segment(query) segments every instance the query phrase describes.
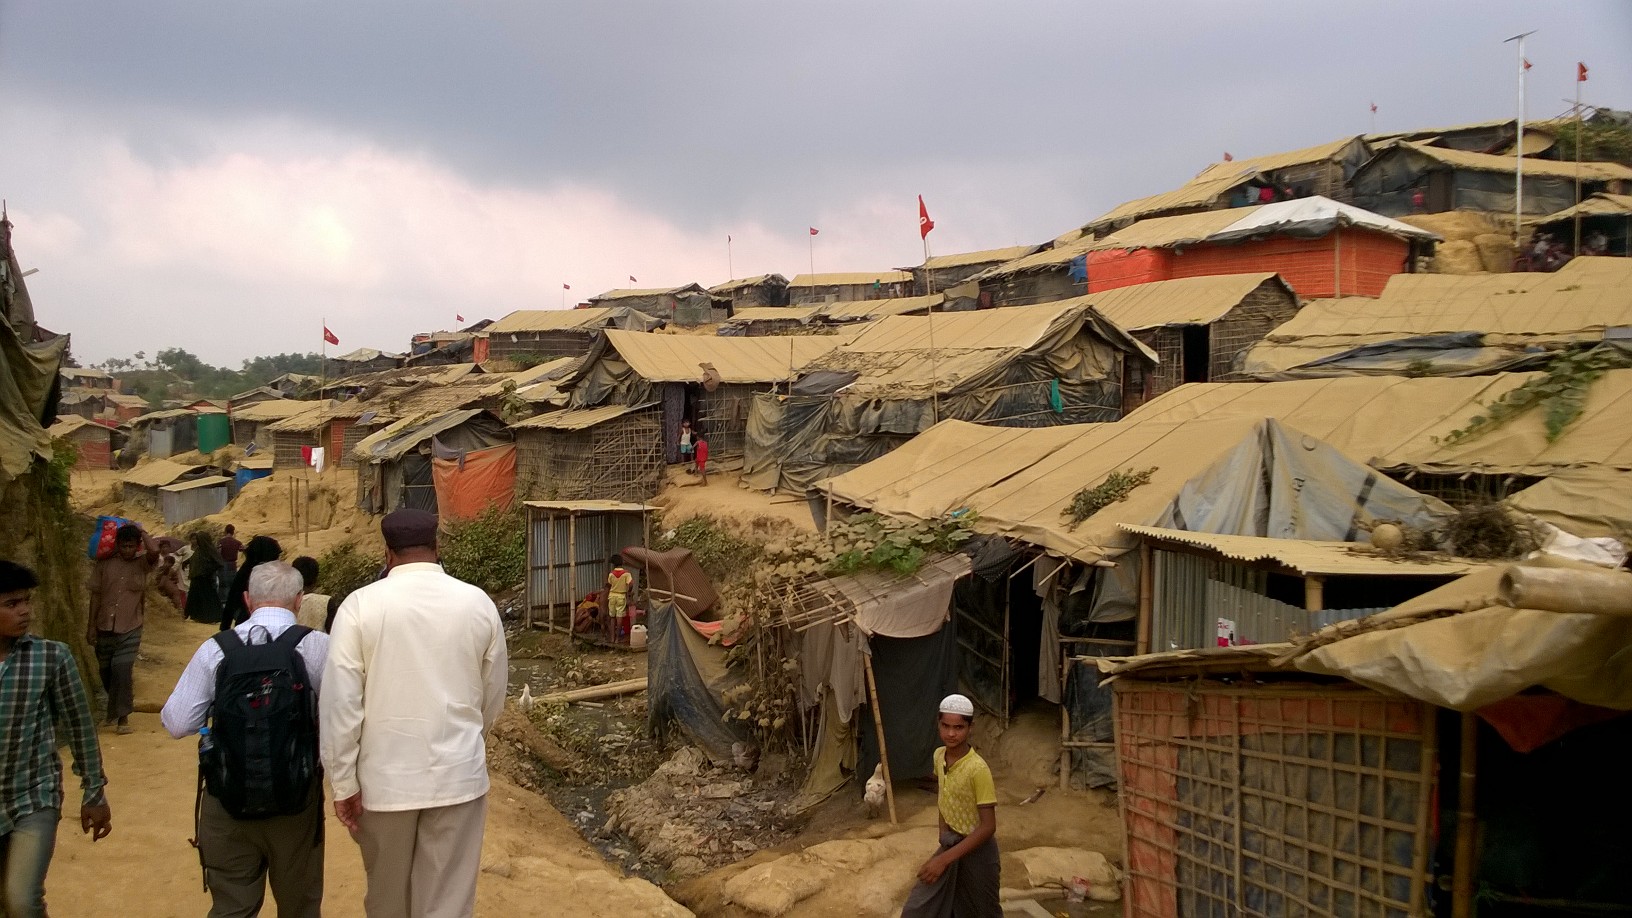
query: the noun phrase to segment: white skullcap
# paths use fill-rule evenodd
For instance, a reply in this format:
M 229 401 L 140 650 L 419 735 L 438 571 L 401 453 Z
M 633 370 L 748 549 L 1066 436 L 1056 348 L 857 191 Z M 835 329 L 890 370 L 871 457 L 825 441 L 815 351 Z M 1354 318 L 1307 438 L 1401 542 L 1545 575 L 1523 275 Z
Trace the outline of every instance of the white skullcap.
M 939 713 L 961 715 L 969 717 L 973 717 L 975 713 L 973 704 L 969 698 L 961 694 L 951 694 L 942 699 L 939 706 Z

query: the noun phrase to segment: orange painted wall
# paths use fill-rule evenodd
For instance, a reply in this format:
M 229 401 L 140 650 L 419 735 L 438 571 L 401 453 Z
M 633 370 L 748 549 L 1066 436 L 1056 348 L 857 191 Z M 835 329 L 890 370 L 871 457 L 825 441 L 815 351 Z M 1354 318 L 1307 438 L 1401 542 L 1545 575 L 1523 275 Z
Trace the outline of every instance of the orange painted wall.
M 1376 233 L 1345 229 L 1334 234 L 1310 240 L 1284 236 L 1234 245 L 1199 246 L 1173 255 L 1170 277 L 1176 278 L 1238 273 L 1277 272 L 1302 299 L 1342 295 L 1379 296 L 1388 278 L 1405 270 L 1410 248 L 1405 241 Z
M 1141 249 L 1137 250 L 1106 250 L 1087 253 L 1088 292 L 1093 293 L 1171 278 L 1172 251 L 1164 249 Z

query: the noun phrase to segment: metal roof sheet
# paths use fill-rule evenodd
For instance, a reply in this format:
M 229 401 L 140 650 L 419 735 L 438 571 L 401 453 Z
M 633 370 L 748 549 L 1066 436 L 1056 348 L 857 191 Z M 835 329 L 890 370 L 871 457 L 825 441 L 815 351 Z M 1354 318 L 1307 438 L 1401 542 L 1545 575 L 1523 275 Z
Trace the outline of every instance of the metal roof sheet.
M 605 333 L 609 344 L 634 371 L 651 382 L 696 382 L 703 376 L 702 363 L 711 364 L 724 383 L 762 383 L 785 379 L 816 357 L 831 350 L 841 342 L 840 338 L 829 336 L 727 337 L 687 335 L 668 335 L 610 330 Z
M 888 270 L 876 272 L 854 272 L 803 274 L 796 275 L 789 283 L 789 287 L 812 287 L 848 285 L 910 283 L 913 279 L 910 272 L 897 270 Z
M 235 468 L 255 470 L 272 470 L 275 465 L 275 457 L 271 455 L 259 455 L 255 456 L 249 456 L 239 459 L 235 464 Z
M 1271 562 L 1303 575 L 1414 576 L 1459 576 L 1490 565 L 1486 562 L 1434 554 L 1425 556 L 1390 555 L 1371 548 L 1369 544 L 1282 539 L 1252 536 L 1221 535 L 1123 523 L 1120 527 L 1123 531 L 1142 537 L 1207 549 L 1232 560 L 1251 562 Z
M 624 512 L 646 513 L 656 509 L 652 505 L 628 503 L 605 500 L 578 500 L 576 501 L 526 501 L 523 505 L 533 508 L 571 513 Z
M 515 311 L 496 321 L 485 330 L 489 335 L 527 331 L 544 331 L 598 328 L 605 324 L 616 311 L 616 307 L 528 310 Z
M 593 408 L 550 412 L 510 425 L 513 430 L 564 430 L 569 431 L 584 430 L 629 414 L 654 407 L 658 403 L 647 403 L 633 406 L 619 405 L 609 405 Z
M 169 492 L 184 492 L 204 488 L 230 485 L 233 479 L 225 476 L 209 476 L 185 482 L 160 487 L 159 490 Z
M 1089 295 L 1082 298 L 1096 307 L 1105 317 L 1126 330 L 1135 331 L 1174 325 L 1206 325 L 1221 318 L 1265 282 L 1279 282 L 1275 273 L 1206 276 L 1158 281 L 1124 287 Z

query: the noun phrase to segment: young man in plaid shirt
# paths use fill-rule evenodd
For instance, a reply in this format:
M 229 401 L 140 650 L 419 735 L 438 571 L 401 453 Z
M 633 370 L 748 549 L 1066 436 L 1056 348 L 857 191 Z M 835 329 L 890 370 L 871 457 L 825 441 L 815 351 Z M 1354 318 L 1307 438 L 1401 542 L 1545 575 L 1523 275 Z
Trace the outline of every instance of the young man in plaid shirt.
M 71 650 L 63 643 L 41 639 L 27 632 L 32 619 L 32 591 L 39 583 L 33 571 L 13 562 L 0 560 L 0 911 L 12 918 L 44 918 L 44 879 L 53 851 L 64 796 L 57 728 L 72 751 L 82 788 L 80 826 L 95 842 L 111 832 L 111 812 L 103 791 L 106 784 L 96 734 L 96 726 Z

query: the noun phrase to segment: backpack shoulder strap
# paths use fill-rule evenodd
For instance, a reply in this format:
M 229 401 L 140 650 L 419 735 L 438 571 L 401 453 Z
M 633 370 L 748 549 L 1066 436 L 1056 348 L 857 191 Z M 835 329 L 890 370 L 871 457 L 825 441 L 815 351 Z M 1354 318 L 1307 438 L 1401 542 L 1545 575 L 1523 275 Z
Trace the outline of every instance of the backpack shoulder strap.
M 217 632 L 211 639 L 217 643 L 224 655 L 230 654 L 234 651 L 245 646 L 243 641 L 234 629 L 228 628 Z
M 310 627 L 299 625 L 292 625 L 285 630 L 273 643 L 283 646 L 292 652 L 305 637 L 313 631 Z

